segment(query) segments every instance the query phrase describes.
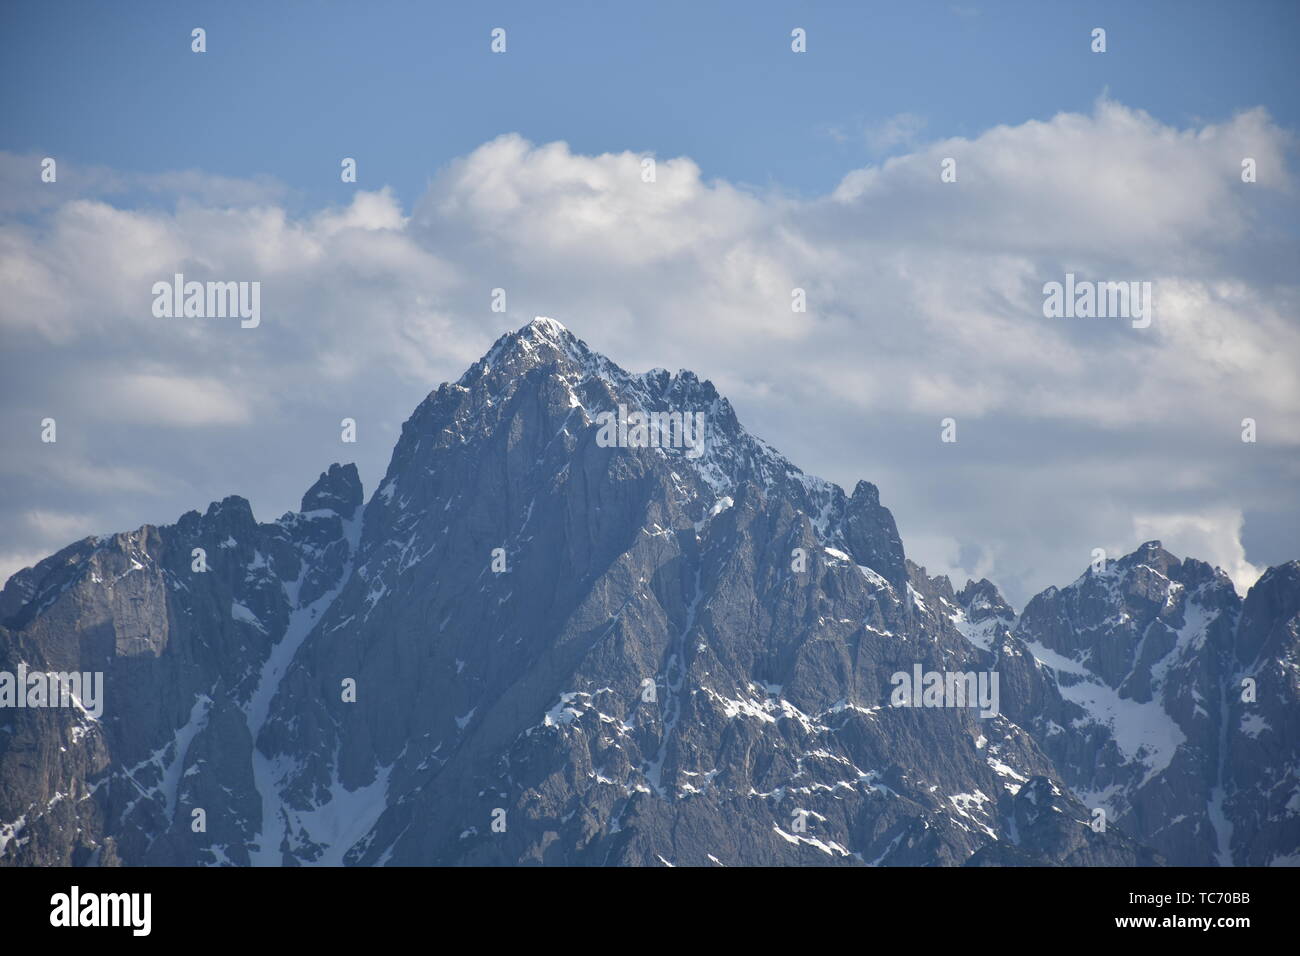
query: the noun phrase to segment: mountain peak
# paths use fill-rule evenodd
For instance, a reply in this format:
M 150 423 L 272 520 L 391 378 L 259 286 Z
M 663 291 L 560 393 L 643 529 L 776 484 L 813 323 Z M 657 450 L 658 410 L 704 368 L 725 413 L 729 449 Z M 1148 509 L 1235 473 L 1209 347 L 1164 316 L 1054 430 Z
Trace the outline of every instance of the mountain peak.
M 1176 568 L 1182 564 L 1179 558 L 1164 549 L 1160 540 L 1149 540 L 1141 544 L 1132 552 L 1119 558 L 1113 563 L 1113 567 L 1122 572 L 1134 567 L 1145 566 L 1150 567 L 1164 575 L 1171 573 L 1171 568 Z
M 502 336 L 505 341 L 530 351 L 536 347 L 549 347 L 566 354 L 574 355 L 578 338 L 560 322 L 545 316 L 538 316 L 513 332 Z
M 595 357 L 585 344 L 561 323 L 548 317 L 539 316 L 514 331 L 502 334 L 483 357 L 466 371 L 457 384 L 465 386 L 495 369 L 507 369 L 514 373 L 521 373 L 527 369 L 565 360 L 584 367 Z
M 1014 611 L 1001 595 L 996 585 L 986 578 L 981 578 L 978 582 L 968 579 L 967 583 L 956 595 L 956 600 L 965 611 L 969 620 L 977 625 L 990 617 L 998 617 L 1012 622 L 1015 617 Z
M 362 501 L 362 489 L 360 479 L 355 465 L 351 463 L 344 465 L 333 463 L 318 479 L 304 495 L 301 504 L 301 511 L 305 513 L 317 510 L 332 510 L 345 518 L 350 518 Z
M 530 334 L 536 336 L 543 336 L 554 340 L 567 336 L 572 338 L 572 333 L 561 323 L 551 318 L 543 316 L 537 316 L 519 330 L 518 334 Z

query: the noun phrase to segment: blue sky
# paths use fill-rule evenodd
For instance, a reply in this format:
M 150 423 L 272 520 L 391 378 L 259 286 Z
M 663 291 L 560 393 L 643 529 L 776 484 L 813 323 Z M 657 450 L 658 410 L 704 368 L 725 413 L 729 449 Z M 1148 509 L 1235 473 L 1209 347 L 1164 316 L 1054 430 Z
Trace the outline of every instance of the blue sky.
M 61 2 L 0 4 L 0 566 L 0 579 L 81 537 L 165 522 L 234 492 L 249 498 L 262 521 L 283 514 L 331 461 L 355 461 L 373 492 L 404 419 L 430 389 L 455 378 L 503 332 L 548 314 L 629 370 L 690 368 L 719 385 L 746 425 L 807 470 L 851 488 L 859 477 L 878 483 L 913 560 L 955 578 L 990 576 L 1017 606 L 1044 586 L 1072 581 L 1099 547 L 1123 554 L 1147 539 L 1224 566 L 1244 588 L 1263 567 L 1300 556 L 1300 186 L 1296 174 L 1300 3 L 603 3 Z M 1041 289 L 1068 271 L 1102 280 L 1151 281 L 1157 308 L 1150 328 L 1043 318 Z M 264 319 L 257 329 L 153 317 L 151 286 L 183 270 L 190 277 L 261 282 Z M 38 443 L 34 424 L 51 414 L 60 420 L 58 447 Z M 939 445 L 939 420 L 957 417 L 959 443 Z M 359 443 L 339 445 L 338 421 L 357 419 Z M 941 158 L 959 159 L 958 183 L 940 184 Z M 340 182 L 342 157 L 358 159 L 359 182 Z M 808 314 L 791 314 L 791 288 L 807 289 Z M 40 182 L 43 156 L 59 160 L 57 183 Z M 507 54 L 489 52 L 492 28 L 507 29 Z M 1258 420 L 1259 442 L 1240 442 L 1242 418 Z M 656 184 L 640 179 L 645 154 L 659 158 Z M 506 315 L 487 307 L 496 287 L 510 292 Z M 1241 182 L 1240 161 L 1258 159 L 1258 183 Z M 807 30 L 808 53 L 790 52 L 792 28 Z M 190 52 L 193 27 L 207 30 L 207 53 Z M 1107 52 L 1090 52 L 1092 28 L 1107 30 Z
M 418 198 L 433 170 L 506 130 L 539 143 L 562 139 L 581 154 L 627 149 L 693 157 L 707 176 L 810 195 L 824 193 L 875 151 L 865 135 L 900 113 L 921 118 L 923 137 L 972 136 L 992 126 L 1087 109 L 1102 91 L 1174 125 L 1221 120 L 1245 105 L 1264 105 L 1280 124 L 1296 129 L 1300 4 L 1292 2 L 938 3 L 579 3 L 457 4 L 404 2 L 54 3 L 3 4 L 1 147 L 146 173 L 189 168 L 236 177 L 269 175 L 291 186 L 307 204 L 346 198 L 336 173 L 339 156 L 357 157 L 363 186 L 391 185 L 408 205 Z M 808 30 L 809 54 L 791 56 L 788 32 L 797 25 Z M 208 30 L 208 52 L 199 58 L 189 51 L 189 31 L 196 25 Z M 508 31 L 507 55 L 489 53 L 489 31 L 499 25 Z M 1098 25 L 1108 30 L 1106 55 L 1091 54 L 1088 33 Z

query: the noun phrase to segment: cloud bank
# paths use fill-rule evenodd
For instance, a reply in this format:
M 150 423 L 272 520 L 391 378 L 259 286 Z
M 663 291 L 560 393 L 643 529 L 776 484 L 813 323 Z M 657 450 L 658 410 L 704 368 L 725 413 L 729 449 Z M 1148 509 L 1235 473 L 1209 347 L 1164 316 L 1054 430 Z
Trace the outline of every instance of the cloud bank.
M 1074 579 L 1098 546 L 1118 554 L 1149 538 L 1222 565 L 1244 589 L 1266 564 L 1299 556 L 1300 355 L 1293 138 L 1260 110 L 1181 130 L 1105 98 L 1092 111 L 991 129 L 973 139 L 938 140 L 846 174 L 832 194 L 805 200 L 708 178 L 689 158 L 656 158 L 654 182 L 644 181 L 643 153 L 574 154 L 564 143 L 536 144 L 504 134 L 432 175 L 426 193 L 408 210 L 388 188 L 359 188 L 348 206 L 291 214 L 281 186 L 183 172 L 148 178 L 62 164 L 57 184 L 39 182 L 39 157 L 0 154 L 0 262 L 6 543 L 0 547 L 0 576 L 81 536 L 166 521 L 232 492 L 248 496 L 263 520 L 285 511 L 330 461 L 356 459 L 372 491 L 403 420 L 427 391 L 458 375 L 502 332 L 548 314 L 628 369 L 691 367 L 731 397 L 744 423 L 806 469 L 850 486 L 859 476 L 879 483 L 911 556 L 934 572 L 992 577 L 1017 604 L 1040 588 Z M 188 279 L 261 281 L 262 325 L 244 331 L 234 319 L 154 319 L 150 286 L 178 272 Z M 1150 329 L 1114 319 L 1045 319 L 1042 286 L 1069 273 L 1099 281 L 1151 281 L 1156 301 Z M 356 419 L 358 444 L 340 443 L 340 420 Z M 40 421 L 56 418 L 58 443 L 40 442 Z M 940 442 L 941 419 L 955 419 L 957 442 Z M 1242 419 L 1254 419 L 1259 441 L 1241 442 Z M 912 140 L 922 127 L 890 132 L 891 146 Z M 1255 159 L 1257 182 L 1241 181 L 1242 158 Z M 805 290 L 807 312 L 791 311 L 793 289 Z M 492 312 L 493 289 L 505 289 L 506 313 Z M 941 182 L 942 161 L 952 158 L 957 181 Z

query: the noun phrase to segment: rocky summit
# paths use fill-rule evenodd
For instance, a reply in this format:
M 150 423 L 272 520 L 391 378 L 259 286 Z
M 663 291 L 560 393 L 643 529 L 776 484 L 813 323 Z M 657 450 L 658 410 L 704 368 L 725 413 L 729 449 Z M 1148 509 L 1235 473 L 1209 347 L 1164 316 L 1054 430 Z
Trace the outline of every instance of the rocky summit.
M 1033 598 L 1018 616 L 987 579 L 955 589 L 910 561 L 876 486 L 860 481 L 851 493 L 804 473 L 742 427 L 728 401 L 690 371 L 628 374 L 551 320 L 539 319 L 500 340 L 458 380 L 429 394 L 405 424 L 384 478 L 367 502 L 355 467 L 333 464 L 304 495 L 300 511 L 260 524 L 245 499 L 231 496 L 173 524 L 77 542 L 7 581 L 0 605 L 0 865 L 903 865 L 1300 865 L 1300 561 L 1269 569 L 1243 600 L 1222 571 L 1151 543 Z M 102 701 L 35 693 L 18 674 L 102 675 Z M 679 441 L 682 421 L 702 429 L 702 440 Z M 997 701 L 987 717 L 972 694 Z

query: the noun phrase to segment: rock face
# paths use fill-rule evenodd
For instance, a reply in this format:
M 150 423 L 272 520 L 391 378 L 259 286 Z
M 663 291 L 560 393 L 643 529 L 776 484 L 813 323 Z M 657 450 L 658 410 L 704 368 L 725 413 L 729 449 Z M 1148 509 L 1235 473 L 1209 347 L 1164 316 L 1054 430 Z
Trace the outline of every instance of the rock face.
M 430 394 L 405 425 L 383 482 L 365 505 L 355 468 L 333 465 L 304 496 L 301 511 L 262 525 L 236 496 L 166 527 L 79 542 L 11 578 L 0 596 L 0 670 L 103 672 L 103 714 L 73 707 L 0 708 L 0 864 L 1146 865 L 1168 860 L 1205 865 L 1299 862 L 1297 630 L 1300 625 L 1300 562 L 1270 570 L 1242 603 L 1220 571 L 1149 546 L 1032 600 L 1019 620 L 988 580 L 954 589 L 907 560 L 892 516 L 866 481 L 851 494 L 803 473 L 741 427 L 728 401 L 690 372 L 627 374 L 548 319 L 501 338 L 461 379 Z M 998 675 L 1000 713 L 985 718 L 975 706 L 899 706 L 898 674 Z M 602 415 L 620 408 L 649 413 L 704 413 L 704 445 L 602 440 Z
M 1090 570 L 1065 589 L 1050 588 L 1031 600 L 1017 622 L 1004 609 L 991 612 L 986 590 L 976 594 L 957 626 L 989 652 L 1005 683 L 1006 714 L 1034 736 L 1070 788 L 1081 799 L 1177 865 L 1300 865 L 1300 763 L 1297 759 L 1300 688 L 1296 666 L 1300 640 L 1300 561 L 1269 570 L 1242 601 L 1223 572 L 1193 559 L 1179 560 L 1152 540 L 1127 556 Z

